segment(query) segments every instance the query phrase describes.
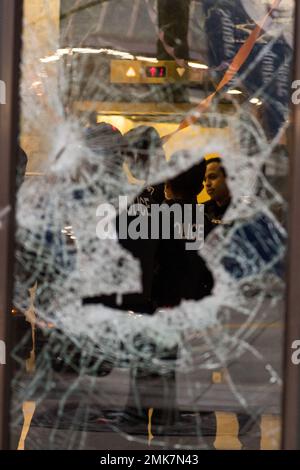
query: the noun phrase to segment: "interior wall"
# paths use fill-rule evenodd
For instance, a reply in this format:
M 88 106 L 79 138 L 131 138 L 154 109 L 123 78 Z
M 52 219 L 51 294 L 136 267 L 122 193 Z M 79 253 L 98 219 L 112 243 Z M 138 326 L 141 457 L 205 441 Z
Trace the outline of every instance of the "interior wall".
M 40 59 L 47 56 L 54 54 L 59 45 L 60 25 L 60 0 L 24 0 L 23 38 L 22 61 L 22 85 L 24 92 L 28 94 L 37 95 L 42 87 L 41 82 L 45 82 L 47 78 L 38 76 L 42 69 Z M 21 145 L 28 157 L 27 173 L 36 172 L 40 170 L 41 164 L 49 147 L 44 135 L 41 131 L 41 125 L 28 127 L 26 122 L 21 117 L 21 126 L 22 132 L 20 138 Z M 48 67 L 51 75 L 51 80 L 57 73 L 57 64 L 50 63 Z M 47 116 L 40 116 L 40 120 L 47 120 Z

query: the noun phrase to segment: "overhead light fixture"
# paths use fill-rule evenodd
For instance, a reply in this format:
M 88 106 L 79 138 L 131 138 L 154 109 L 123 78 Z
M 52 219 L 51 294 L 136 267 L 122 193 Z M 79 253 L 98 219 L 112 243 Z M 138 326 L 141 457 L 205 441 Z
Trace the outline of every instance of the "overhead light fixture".
M 85 54 L 99 54 L 101 51 L 101 49 L 89 48 L 72 48 L 72 52 L 75 52 Z
M 262 101 L 258 98 L 253 98 L 249 100 L 250 103 L 255 105 L 260 106 L 262 105 Z
M 229 90 L 225 93 L 232 95 L 238 95 L 242 94 L 242 91 L 241 91 L 237 89 L 232 89 L 230 90 Z
M 45 57 L 40 59 L 40 62 L 44 63 L 48 63 L 58 61 L 64 55 L 71 53 L 72 49 L 70 48 L 66 48 L 62 49 L 57 49 L 57 51 L 53 55 Z
M 103 48 L 99 49 L 91 48 L 85 47 L 87 48 L 68 48 L 58 49 L 53 55 L 46 57 L 40 59 L 40 62 L 44 63 L 58 61 L 62 56 L 67 55 L 72 55 L 75 51 L 75 53 L 86 54 L 104 54 L 116 56 L 123 58 L 121 59 L 134 60 L 135 58 L 133 55 L 127 52 L 111 49 Z M 158 60 L 153 58 L 153 61 Z
M 135 57 L 131 54 L 127 52 L 117 50 L 102 48 L 103 49 L 99 49 L 99 53 L 104 53 L 109 55 L 118 56 L 122 58 L 123 59 L 133 60 Z
M 138 60 L 154 63 L 158 63 L 158 59 L 156 58 L 150 57 L 140 56 L 136 56 L 137 61 Z
M 192 67 L 193 68 L 207 70 L 209 67 L 206 65 L 201 63 L 193 62 L 188 62 L 189 67 Z
M 62 49 L 57 49 L 56 54 L 60 56 L 66 55 L 67 54 L 72 53 L 72 48 L 60 48 Z
M 51 55 L 53 56 L 50 56 L 43 58 L 40 59 L 40 62 L 44 63 L 48 63 L 53 62 L 60 60 L 60 56 L 56 55 Z

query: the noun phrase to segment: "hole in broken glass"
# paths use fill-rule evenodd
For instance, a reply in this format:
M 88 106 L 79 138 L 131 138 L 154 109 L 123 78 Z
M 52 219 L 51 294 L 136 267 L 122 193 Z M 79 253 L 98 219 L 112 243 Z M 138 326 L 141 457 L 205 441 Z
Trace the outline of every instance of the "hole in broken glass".
M 183 151 L 169 160 L 155 156 L 146 170 L 142 164 L 130 172 L 132 179 L 128 183 L 129 169 L 137 154 L 128 152 L 125 162 L 116 151 L 111 138 L 105 140 L 103 130 L 101 139 L 97 142 L 97 101 L 123 100 L 129 105 L 135 100 L 141 103 L 170 103 L 174 108 L 187 99 L 197 105 L 210 91 L 210 85 L 201 93 L 193 86 L 170 85 L 145 87 L 111 85 L 104 78 L 111 52 L 126 53 L 120 40 L 101 52 L 101 71 L 87 53 L 85 41 L 78 38 L 78 15 L 61 15 L 66 21 L 62 30 L 60 47 L 50 38 L 52 57 L 44 51 L 41 37 L 33 24 L 28 27 L 32 48 L 24 51 L 22 93 L 24 134 L 43 136 L 46 157 L 42 177 L 25 181 L 18 195 L 17 267 L 15 303 L 23 312 L 31 307 L 27 290 L 37 283 L 34 304 L 37 322 L 42 322 L 51 340 L 42 343 L 37 366 L 40 370 L 36 380 L 42 386 L 42 370 L 74 370 L 79 374 L 108 374 L 120 365 L 159 374 L 189 371 L 200 373 L 228 367 L 248 354 L 259 363 L 267 366 L 261 383 L 278 382 L 270 356 L 259 353 L 252 338 L 259 335 L 261 324 L 280 320 L 280 306 L 284 289 L 282 273 L 286 239 L 284 218 L 278 209 L 286 208 L 285 191 L 275 178 L 284 169 L 285 157 L 279 154 L 278 142 L 285 130 L 288 105 L 276 84 L 272 87 L 274 75 L 269 73 L 270 62 L 277 66 L 281 80 L 288 87 L 287 67 L 292 53 L 283 44 L 278 31 L 263 36 L 261 45 L 228 89 L 218 95 L 208 112 L 202 114 L 175 147 L 184 143 Z M 225 214 L 210 214 L 209 222 L 214 227 L 200 252 L 215 282 L 202 298 L 185 300 L 178 290 L 191 287 L 186 270 L 176 285 L 176 272 L 168 264 L 179 261 L 169 255 L 159 287 L 163 286 L 160 305 L 134 304 L 143 286 L 143 269 L 137 243 L 129 250 L 117 240 L 100 240 L 96 235 L 96 207 L 110 202 L 116 208 L 119 195 L 128 196 L 130 206 L 140 196 L 144 201 L 154 193 L 140 195 L 140 183 L 151 188 L 172 180 L 189 169 L 208 153 L 222 156 L 232 200 Z M 207 43 L 199 38 L 200 18 L 208 17 L 206 34 L 211 38 L 214 18 L 230 18 L 232 7 L 220 8 L 219 2 L 190 2 L 194 13 L 190 20 L 192 43 L 190 54 L 194 54 L 194 44 Z M 180 59 L 187 42 L 178 39 L 169 44 L 169 28 L 162 28 L 161 54 L 169 60 Z M 232 46 L 222 52 L 215 46 L 211 70 L 214 82 L 218 83 L 234 54 Z M 225 378 L 238 402 L 247 412 L 252 410 L 239 383 L 239 375 L 234 371 Z M 253 96 L 265 101 L 269 111 L 267 122 L 262 122 L 256 111 L 260 102 L 247 103 Z M 248 36 L 254 24 L 248 16 L 238 29 L 241 41 Z M 147 13 L 152 20 L 157 13 L 154 2 L 140 2 Z M 166 120 L 172 132 L 185 116 L 181 114 Z M 88 24 L 86 34 L 97 39 L 98 25 Z M 254 77 L 258 67 L 265 68 L 264 81 L 255 82 Z M 81 101 L 93 103 L 88 111 L 77 111 Z M 224 116 L 221 109 L 229 100 L 232 104 L 231 112 Z M 44 86 L 35 90 L 26 85 L 39 80 Z M 234 89 L 247 98 L 241 102 L 237 95 L 227 94 Z M 173 302 L 167 297 L 172 287 L 177 297 Z M 83 300 L 97 297 L 98 303 L 83 304 Z M 157 38 L 151 29 L 154 41 L 144 40 L 155 48 Z M 195 394 L 194 384 L 187 386 L 187 394 Z M 126 2 L 120 2 L 121 11 L 127 15 Z M 155 131 L 150 131 L 153 148 L 156 144 Z M 152 126 L 155 117 L 151 116 L 144 125 Z M 178 187 L 167 187 L 178 197 Z M 35 393 L 24 389 L 22 398 Z M 204 129 L 215 130 L 201 137 Z M 188 259 L 197 259 L 198 253 L 193 253 Z M 135 114 L 132 123 L 140 124 Z M 71 49 L 81 46 L 81 53 Z M 48 31 L 54 25 L 49 20 Z M 164 146 L 172 145 L 172 138 Z M 131 145 L 135 136 L 130 134 Z M 200 384 L 199 397 L 203 391 Z

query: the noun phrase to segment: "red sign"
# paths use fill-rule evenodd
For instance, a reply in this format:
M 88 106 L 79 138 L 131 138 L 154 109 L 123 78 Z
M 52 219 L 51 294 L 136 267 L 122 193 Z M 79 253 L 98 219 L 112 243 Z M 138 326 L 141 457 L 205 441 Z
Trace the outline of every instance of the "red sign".
M 148 66 L 150 67 L 146 67 L 146 76 L 150 78 L 165 78 L 166 76 L 166 67 L 162 66 Z

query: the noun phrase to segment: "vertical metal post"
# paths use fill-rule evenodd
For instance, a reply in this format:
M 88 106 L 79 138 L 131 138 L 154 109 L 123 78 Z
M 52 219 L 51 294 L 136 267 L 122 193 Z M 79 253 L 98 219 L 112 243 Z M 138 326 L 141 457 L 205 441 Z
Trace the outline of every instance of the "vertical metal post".
M 294 365 L 291 360 L 292 352 L 292 345 L 295 340 L 300 340 L 300 204 L 299 200 L 300 186 L 300 105 L 293 105 L 293 115 L 291 135 L 291 141 L 292 149 L 291 156 L 290 181 L 289 239 L 287 282 L 287 308 L 286 313 L 285 336 L 284 382 L 283 405 L 282 448 L 291 450 L 300 449 L 300 365 Z M 294 80 L 300 80 L 300 2 L 296 0 L 295 24 L 294 67 Z
M 9 434 L 10 362 L 10 326 L 13 278 L 14 220 L 15 181 L 16 173 L 16 159 L 18 128 L 20 114 L 19 109 L 19 77 L 22 21 L 22 0 L 0 0 L 0 69 L 1 91 L 0 118 L 0 212 L 3 216 L 0 231 L 0 340 L 4 342 L 6 347 L 6 365 L 0 365 L 0 450 L 9 448 Z

